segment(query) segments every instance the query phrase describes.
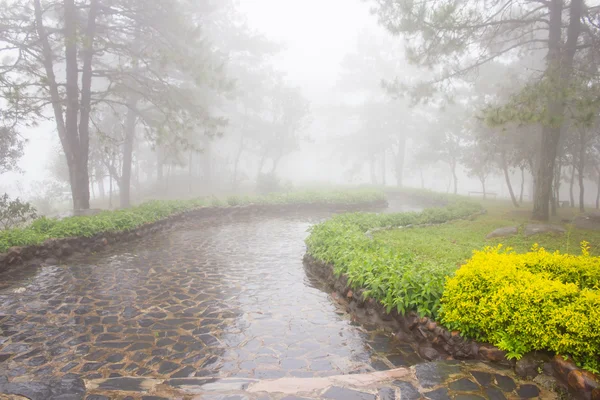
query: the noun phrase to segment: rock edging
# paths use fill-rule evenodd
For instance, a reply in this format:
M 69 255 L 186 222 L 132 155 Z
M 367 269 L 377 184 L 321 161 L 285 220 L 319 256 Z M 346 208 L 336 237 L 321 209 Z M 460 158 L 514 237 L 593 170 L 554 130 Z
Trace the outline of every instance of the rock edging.
M 363 295 L 364 289 L 353 290 L 344 274 L 336 278 L 333 266 L 316 259 L 306 253 L 304 260 L 304 264 L 308 272 L 326 284 L 347 306 L 347 312 L 368 318 L 383 326 L 391 327 L 395 332 L 395 336 L 405 341 L 419 343 L 419 353 L 425 360 L 432 361 L 445 358 L 452 358 L 460 360 L 481 360 L 500 364 L 513 368 L 519 377 L 532 379 L 539 384 L 559 390 L 568 390 L 578 398 L 589 400 L 600 400 L 600 377 L 578 367 L 571 361 L 560 356 L 542 352 L 528 353 L 519 361 L 507 359 L 506 352 L 494 346 L 462 337 L 458 331 L 449 331 L 435 321 L 425 317 L 420 317 L 412 311 L 406 315 L 401 315 L 395 310 L 388 314 L 381 303 L 371 298 L 365 299 Z
M 251 215 L 255 214 L 278 215 L 284 215 L 293 212 L 307 212 L 328 211 L 332 212 L 347 211 L 354 211 L 387 207 L 387 201 L 383 200 L 369 202 L 349 204 L 339 204 L 317 203 L 266 205 L 254 204 L 250 205 L 226 207 L 203 207 L 180 212 L 158 221 L 146 224 L 132 230 L 111 232 L 103 232 L 90 237 L 76 237 L 49 239 L 41 244 L 10 248 L 6 253 L 0 253 L 0 272 L 12 267 L 24 265 L 34 266 L 47 265 L 55 265 L 77 253 L 87 253 L 102 250 L 112 243 L 135 240 L 156 232 L 170 228 L 175 224 L 191 218 L 230 218 L 236 215 Z

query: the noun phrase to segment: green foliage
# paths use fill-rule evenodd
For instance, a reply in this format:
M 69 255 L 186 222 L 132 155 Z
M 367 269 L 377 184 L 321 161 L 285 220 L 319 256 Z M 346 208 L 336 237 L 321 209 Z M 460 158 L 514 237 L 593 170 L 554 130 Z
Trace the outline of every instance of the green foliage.
M 29 203 L 23 202 L 18 198 L 11 200 L 7 193 L 0 197 L 0 223 L 3 229 L 8 229 L 24 223 L 37 217 L 35 208 Z
M 0 231 L 0 252 L 6 252 L 10 247 L 40 244 L 49 238 L 84 237 L 90 237 L 107 232 L 129 231 L 145 224 L 152 223 L 178 213 L 206 206 L 223 207 L 238 205 L 261 204 L 354 204 L 386 199 L 384 193 L 376 190 L 362 189 L 361 190 L 292 192 L 265 196 L 251 197 L 232 196 L 224 201 L 218 198 L 166 201 L 151 201 L 132 208 L 114 211 L 105 211 L 97 215 L 72 217 L 59 220 L 43 217 L 33 221 L 27 228 L 17 228 Z
M 538 248 L 526 254 L 517 254 L 511 251 L 502 251 L 500 246 L 477 252 L 446 284 L 442 301 L 441 322 L 450 329 L 457 330 L 470 337 L 490 342 L 507 351 L 509 356 L 517 358 L 532 350 L 548 350 L 573 357 L 578 364 L 589 370 L 598 371 L 600 366 L 600 293 L 596 289 L 600 282 L 597 272 L 590 272 L 600 264 L 600 257 L 591 257 L 584 244 L 583 255 L 579 256 L 550 253 Z M 577 263 L 583 271 L 589 272 L 583 280 L 576 270 Z
M 372 229 L 445 222 L 454 219 L 465 218 L 481 211 L 481 207 L 474 203 L 462 201 L 453 203 L 444 208 L 432 208 L 419 213 L 377 214 L 356 213 L 340 215 L 313 227 L 306 241 L 309 254 L 314 258 L 333 265 L 337 275 L 346 274 L 353 288 L 366 288 L 365 295 L 380 301 L 390 312 L 393 308 L 401 314 L 413 309 L 420 314 L 435 317 L 439 309 L 445 278 L 453 272 L 456 267 L 420 260 L 413 254 L 370 238 L 366 233 Z

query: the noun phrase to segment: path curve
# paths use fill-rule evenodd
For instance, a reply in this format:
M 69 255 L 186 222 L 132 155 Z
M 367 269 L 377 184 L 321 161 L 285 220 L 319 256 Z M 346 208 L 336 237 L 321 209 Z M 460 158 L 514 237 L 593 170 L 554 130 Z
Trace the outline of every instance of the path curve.
M 117 398 L 141 398 L 150 385 L 180 379 L 210 380 L 228 378 L 257 380 L 284 378 L 315 378 L 378 371 L 410 366 L 424 362 L 411 345 L 396 341 L 375 327 L 360 326 L 306 275 L 302 263 L 305 250 L 304 239 L 310 226 L 330 216 L 327 212 L 310 216 L 299 214 L 281 217 L 240 216 L 224 220 L 208 219 L 187 221 L 179 229 L 150 236 L 140 241 L 114 246 L 110 251 L 71 260 L 65 265 L 32 269 L 22 268 L 0 274 L 3 287 L 0 292 L 0 393 L 22 394 L 30 398 L 59 398 L 66 393 L 82 399 L 87 390 L 90 399 Z M 107 389 L 112 394 L 102 398 Z

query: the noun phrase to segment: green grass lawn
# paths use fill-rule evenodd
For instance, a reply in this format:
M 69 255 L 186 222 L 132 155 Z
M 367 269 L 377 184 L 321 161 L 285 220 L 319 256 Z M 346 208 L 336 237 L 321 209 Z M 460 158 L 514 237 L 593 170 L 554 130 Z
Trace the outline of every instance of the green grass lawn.
M 473 250 L 481 249 L 486 246 L 493 246 L 500 244 L 514 248 L 519 253 L 527 252 L 536 243 L 550 251 L 558 250 L 565 253 L 580 254 L 580 243 L 585 240 L 591 244 L 591 255 L 600 256 L 600 231 L 577 229 L 572 224 L 564 223 L 563 220 L 570 220 L 577 212 L 573 209 L 567 208 L 559 210 L 559 215 L 552 218 L 551 224 L 562 225 L 568 232 L 564 234 L 544 234 L 525 237 L 522 232 L 525 224 L 529 223 L 530 208 L 526 207 L 515 209 L 510 203 L 501 201 L 481 201 L 487 211 L 486 215 L 479 216 L 474 220 L 463 220 L 451 222 L 435 226 L 382 231 L 375 234 L 376 240 L 383 242 L 387 245 L 400 247 L 404 250 L 413 254 L 419 259 L 449 264 L 460 265 L 470 258 Z M 519 226 L 519 234 L 515 236 L 487 240 L 485 236 L 497 228 Z

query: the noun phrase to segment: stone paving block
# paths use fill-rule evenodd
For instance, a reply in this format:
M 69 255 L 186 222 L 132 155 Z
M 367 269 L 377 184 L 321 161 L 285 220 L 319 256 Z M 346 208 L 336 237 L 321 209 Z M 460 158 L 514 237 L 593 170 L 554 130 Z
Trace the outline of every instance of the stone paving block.
M 480 389 L 479 385 L 466 378 L 463 378 L 452 382 L 448 384 L 449 389 L 456 391 L 479 391 Z
M 455 365 L 444 363 L 432 362 L 417 365 L 415 369 L 418 381 L 422 387 L 427 388 L 434 387 L 447 381 L 452 376 L 461 373 L 460 365 Z
M 480 371 L 470 371 L 471 375 L 476 379 L 479 384 L 485 387 L 489 386 L 492 382 L 493 381 L 493 377 L 491 373 Z
M 394 389 L 386 387 L 378 389 L 378 400 L 396 400 L 396 393 Z
M 535 398 L 539 396 L 540 392 L 539 388 L 535 385 L 531 384 L 525 384 L 523 385 L 522 385 L 517 389 L 517 393 L 521 399 Z
M 421 398 L 421 395 L 417 389 L 412 383 L 398 380 L 396 380 L 391 383 L 399 388 L 400 388 L 401 396 L 401 400 L 416 400 Z
M 446 388 L 441 388 L 439 389 L 424 393 L 425 398 L 432 400 L 451 400 L 451 397 L 449 396 L 448 389 Z
M 142 378 L 123 377 L 121 378 L 117 378 L 107 379 L 104 381 L 99 383 L 98 390 L 105 390 L 110 391 L 114 390 L 116 391 L 135 392 L 143 392 L 147 390 L 148 379 Z
M 516 389 L 516 386 L 515 381 L 511 378 L 507 376 L 498 374 L 495 374 L 495 379 L 498 386 L 501 389 L 505 392 L 511 392 Z
M 484 392 L 487 397 L 488 400 L 506 400 L 506 398 L 503 392 L 499 389 L 490 387 L 485 389 Z
M 323 394 L 323 399 L 342 400 L 376 400 L 376 396 L 373 394 L 363 392 L 351 389 L 340 387 L 335 387 L 335 386 L 326 390 Z

